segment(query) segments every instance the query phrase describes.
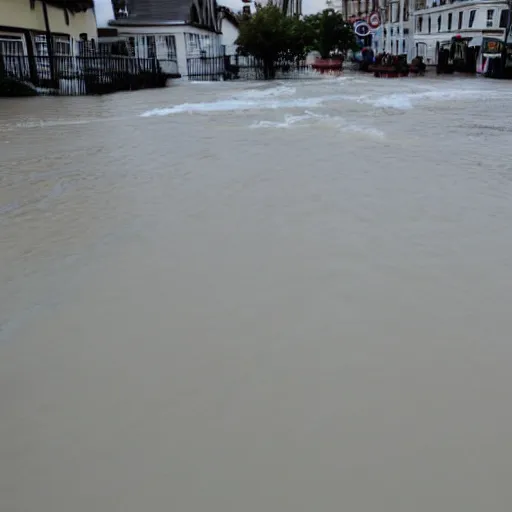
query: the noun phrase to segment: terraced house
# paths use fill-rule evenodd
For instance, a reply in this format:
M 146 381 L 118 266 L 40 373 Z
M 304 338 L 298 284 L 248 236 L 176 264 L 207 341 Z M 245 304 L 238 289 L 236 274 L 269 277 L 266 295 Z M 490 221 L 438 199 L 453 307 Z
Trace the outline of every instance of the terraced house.
M 70 56 L 76 54 L 78 41 L 96 38 L 97 34 L 93 0 L 0 0 L 0 56 L 21 55 L 31 57 L 54 55 L 55 56 Z

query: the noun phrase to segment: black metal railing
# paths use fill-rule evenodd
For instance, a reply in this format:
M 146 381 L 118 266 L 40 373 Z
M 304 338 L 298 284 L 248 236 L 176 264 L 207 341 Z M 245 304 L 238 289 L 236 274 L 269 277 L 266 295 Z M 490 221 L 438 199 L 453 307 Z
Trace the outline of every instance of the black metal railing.
M 194 81 L 204 81 L 233 80 L 237 79 L 244 80 L 260 80 L 272 78 L 285 79 L 303 78 L 313 75 L 311 66 L 302 61 L 283 59 L 277 60 L 270 65 L 266 65 L 260 60 L 250 56 L 236 55 L 189 57 L 187 60 L 187 71 L 188 79 Z
M 33 87 L 39 94 L 82 95 L 91 94 L 104 94 L 113 92 L 165 86 L 167 78 L 177 75 L 178 69 L 177 62 L 173 60 L 141 59 L 123 56 L 95 55 L 88 54 L 87 56 L 44 56 L 0 55 L 0 81 L 21 82 L 25 86 Z

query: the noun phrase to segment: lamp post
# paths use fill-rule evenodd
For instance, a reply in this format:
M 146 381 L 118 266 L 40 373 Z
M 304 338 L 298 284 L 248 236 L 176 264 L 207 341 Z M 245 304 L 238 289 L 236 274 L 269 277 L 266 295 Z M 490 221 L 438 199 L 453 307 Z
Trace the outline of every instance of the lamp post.
M 507 47 L 508 40 L 511 28 L 512 22 L 512 17 L 511 13 L 512 9 L 512 0 L 508 0 L 507 23 L 505 31 L 504 42 L 502 51 L 501 68 L 501 74 L 503 79 L 505 76 L 506 65 L 508 56 Z

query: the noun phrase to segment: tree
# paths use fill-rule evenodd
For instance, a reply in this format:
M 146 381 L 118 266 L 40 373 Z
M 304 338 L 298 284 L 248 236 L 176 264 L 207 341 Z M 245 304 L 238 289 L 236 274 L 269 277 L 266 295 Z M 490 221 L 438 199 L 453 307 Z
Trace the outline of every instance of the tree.
M 278 6 L 270 3 L 264 6 L 258 6 L 255 14 L 242 17 L 239 28 L 239 36 L 236 43 L 242 53 L 249 54 L 262 61 L 266 79 L 275 77 L 276 62 L 281 58 L 291 59 L 304 57 L 308 45 L 312 44 L 313 40 L 310 27 L 297 17 L 287 17 Z
M 342 14 L 331 9 L 326 9 L 318 14 L 307 16 L 304 21 L 311 29 L 314 36 L 314 41 L 310 49 L 318 51 L 323 59 L 329 58 L 332 52 L 342 52 L 356 47 L 356 39 L 351 25 L 345 21 Z

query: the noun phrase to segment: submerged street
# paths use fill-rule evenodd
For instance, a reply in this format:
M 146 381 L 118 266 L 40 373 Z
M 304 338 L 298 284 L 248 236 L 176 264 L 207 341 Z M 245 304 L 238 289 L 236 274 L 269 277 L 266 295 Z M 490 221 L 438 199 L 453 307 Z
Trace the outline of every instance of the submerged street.
M 163 89 L 94 97 L 0 100 L 0 510 L 7 512 L 302 512 L 342 510 L 349 512 L 505 512 L 512 502 L 511 394 L 512 167 L 510 160 L 512 90 L 508 83 L 474 78 L 433 77 L 390 80 L 348 74 L 343 77 L 267 83 L 182 83 Z

